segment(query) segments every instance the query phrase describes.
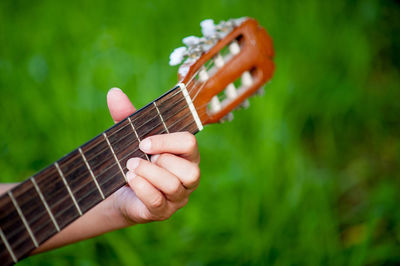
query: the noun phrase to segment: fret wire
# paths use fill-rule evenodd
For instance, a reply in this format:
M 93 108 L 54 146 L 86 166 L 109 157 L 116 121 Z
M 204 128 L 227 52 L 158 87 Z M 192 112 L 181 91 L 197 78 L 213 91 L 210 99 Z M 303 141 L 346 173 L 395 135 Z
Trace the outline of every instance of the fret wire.
M 160 112 L 157 106 L 155 101 L 153 101 L 153 103 L 156 109 L 161 120 L 163 125 L 164 125 L 164 129 L 165 128 L 167 133 L 169 134 L 169 131 Z
M 188 112 L 178 120 L 177 120 L 170 126 L 173 126 L 177 124 L 179 122 L 186 118 L 188 118 L 186 117 L 192 113 Z M 132 154 L 138 150 L 140 150 L 137 148 L 126 156 L 124 157 L 120 160 L 118 161 L 121 161 L 125 159 Z M 106 171 L 115 165 L 116 164 L 113 164 L 110 166 L 100 174 L 100 175 L 104 173 Z M 185 109 L 185 108 L 189 108 L 186 106 L 177 111 L 179 112 Z M 60 201 L 53 206 L 57 206 L 64 198 L 65 200 L 65 197 L 61 199 L 61 201 Z M 111 178 L 115 176 L 116 172 L 115 174 L 111 176 Z M 87 195 L 91 193 L 94 191 L 90 191 Z M 106 181 L 110 180 L 108 179 L 104 180 Z M 58 217 L 57 213 L 55 217 Z M 192 123 L 191 121 L 190 125 Z M 129 116 L 128 119 L 129 121 Z M 148 131 L 149 132 L 152 130 Z M 157 125 L 159 125 L 158 123 Z
M 109 147 L 119 167 L 121 172 L 124 177 L 124 178 L 127 183 L 127 179 L 125 174 L 115 153 L 114 150 L 111 145 L 109 141 L 105 132 L 104 131 L 103 135 L 105 139 L 106 140 Z
M 82 213 L 68 184 L 66 181 L 64 176 L 57 162 L 56 161 L 55 165 L 67 189 L 70 195 L 73 200 L 76 207 L 81 215 L 82 215 Z M 18 261 L 13 252 L 5 236 L 0 227 L 0 233 L 1 237 L 8 248 L 8 250 L 12 257 L 15 263 L 16 262 Z M 66 209 L 65 208 L 62 212 L 58 213 L 57 213 L 55 217 L 58 217 L 66 211 Z M 129 116 L 129 118 L 130 122 L 132 126 L 139 141 L 140 141 L 135 130 L 131 120 Z M 59 227 L 57 223 L 53 221 L 53 222 L 57 229 L 59 229 Z M 177 91 L 170 97 L 172 97 L 179 93 L 181 91 Z M 54 217 L 51 212 L 51 211 L 48 210 L 49 215 L 54 218 Z M 38 192 L 39 196 L 43 196 L 39 189 Z M 41 224 L 43 225 L 38 228 L 43 228 L 44 226 L 48 224 L 48 223 L 45 224 Z M 45 200 L 41 200 L 46 204 L 48 209 L 48 206 Z M 95 190 L 93 190 L 86 194 L 92 193 Z M 118 173 L 116 173 L 110 178 L 112 178 Z M 33 180 L 31 181 L 36 183 L 34 179 L 30 179 Z M 147 123 L 148 121 L 147 121 L 142 125 L 140 127 Z M 106 179 L 106 183 L 109 180 L 111 179 Z M 149 119 L 149 121 L 154 118 L 155 116 L 154 117 Z M 183 100 L 181 99 L 180 98 L 179 102 Z M 147 158 L 148 158 L 147 154 L 145 154 Z M 61 199 L 65 199 L 67 197 L 65 197 Z M 59 201 L 56 205 L 60 203 L 60 201 Z M 110 147 L 110 143 L 108 142 L 108 143 Z M 117 160 L 117 161 L 119 165 L 119 161 Z M 36 184 L 35 189 L 37 185 L 38 184 Z M 122 174 L 124 174 L 123 171 Z
M 171 126 L 173 126 L 184 119 L 189 115 L 192 113 L 190 112 L 189 112 L 186 114 L 178 120 L 174 122 Z M 128 157 L 128 156 L 139 150 L 139 148 L 136 148 L 133 152 L 129 153 L 129 155 L 125 156 L 120 160 L 118 161 L 122 161 Z M 140 139 L 132 123 L 131 124 L 132 128 L 135 133 L 136 136 L 140 144 Z M 111 165 L 102 171 L 99 175 L 101 175 L 102 174 L 115 165 L 116 164 L 113 164 Z M 178 113 L 183 110 L 189 107 L 187 106 L 185 106 L 177 111 L 177 113 Z M 146 157 L 146 159 L 150 161 L 146 153 L 144 153 Z M 130 116 L 126 118 L 131 122 Z M 166 121 L 172 117 L 172 116 L 168 118 L 167 117 Z M 146 132 L 146 134 L 149 133 L 152 129 L 150 131 Z M 103 150 L 98 153 L 100 153 L 105 150 Z M 157 126 L 159 125 L 158 123 Z
M 184 115 L 181 119 L 174 122 L 171 126 L 171 127 L 175 125 L 179 122 L 183 120 L 185 118 L 191 114 L 189 111 L 188 113 Z M 134 153 L 138 150 L 140 149 L 138 148 L 134 150 L 130 153 L 123 157 L 120 161 L 122 161 Z M 185 109 L 184 108 L 182 109 L 181 110 Z M 192 122 L 189 124 L 190 125 Z M 184 107 L 186 108 L 188 107 Z
M 111 134 L 107 136 L 109 136 L 109 137 L 117 133 L 121 130 L 123 129 L 130 124 L 140 144 L 140 139 L 138 136 L 136 129 L 133 125 L 132 119 L 131 119 L 129 115 L 126 119 L 128 119 L 130 123 L 127 124 L 123 126 Z M 138 127 L 138 129 L 139 129 L 157 116 L 153 116 L 145 122 Z M 176 105 L 180 103 L 180 102 L 186 100 L 184 96 L 177 101 L 172 104 Z M 188 107 L 189 106 L 185 106 L 177 111 L 176 113 L 178 113 L 184 109 Z M 180 90 L 171 97 L 173 97 L 178 94 L 182 92 Z M 163 120 L 166 121 L 172 117 L 174 116 L 172 115 Z M 144 153 L 146 157 L 147 160 L 150 160 L 147 154 L 145 153 Z M 105 148 L 97 153 L 98 154 L 106 150 Z M 92 156 L 89 160 L 93 158 Z M 149 130 L 146 134 L 149 132 L 150 132 Z M 126 134 L 124 137 L 127 136 Z M 109 168 L 105 169 L 106 170 Z
M 128 118 L 128 119 L 131 126 L 134 132 L 139 143 L 139 145 L 141 141 L 134 126 L 130 117 L 129 115 Z M 150 159 L 146 153 L 144 153 L 147 160 L 150 161 Z M 147 123 L 147 122 L 151 120 L 152 119 L 148 120 L 146 123 L 145 122 L 142 126 Z
M 4 234 L 2 229 L 0 227 L 0 236 L 4 244 L 5 244 L 6 248 L 11 256 L 15 264 L 16 262 L 17 264 L 18 260 L 13 251 L 12 248 L 9 243 L 5 235 Z
M 87 169 L 88 169 L 93 180 L 103 200 L 105 199 L 105 197 L 102 190 L 101 189 L 97 181 L 97 179 L 96 179 L 92 170 L 86 159 L 85 155 L 83 153 L 82 149 L 80 148 L 78 149 L 86 165 Z
M 157 116 L 153 116 L 151 117 L 138 127 L 138 129 L 139 129 L 148 122 L 156 117 Z M 116 130 L 116 131 L 109 135 L 109 137 L 113 135 L 123 129 L 127 126 L 129 125 L 127 124 Z M 136 121 L 140 119 L 138 118 L 143 118 L 139 116 L 143 114 L 139 112 L 138 117 L 133 116 L 136 114 L 131 115 L 134 119 L 133 121 Z M 177 90 L 170 98 L 171 98 L 181 93 L 181 90 Z M 181 98 L 174 104 L 177 104 L 181 102 L 183 100 L 185 100 L 185 98 Z M 128 117 L 130 120 L 130 116 Z M 175 89 L 176 87 L 172 88 Z M 153 101 L 154 102 L 158 100 Z
M 18 213 L 26 228 L 36 248 L 37 247 L 39 246 L 37 241 L 26 219 L 13 195 L 11 191 L 8 191 L 8 194 L 12 202 Z
M 60 168 L 58 162 L 55 162 L 54 164 L 56 167 L 59 173 L 59 174 L 63 181 L 67 189 L 69 194 L 73 201 L 80 215 L 81 216 L 82 216 L 82 212 L 79 206 L 77 201 L 76 201 L 75 197 L 72 192 L 65 178 L 63 173 Z
M 57 218 L 64 214 L 67 209 L 68 208 L 64 208 L 62 212 L 58 213 L 56 213 L 55 218 Z M 114 178 L 117 173 L 115 173 L 110 177 L 107 179 L 106 179 L 104 183 L 105 183 L 113 178 Z M 193 121 L 188 124 L 183 126 L 182 128 L 178 130 L 178 132 L 185 128 L 185 127 L 190 125 L 194 123 L 194 121 Z M 95 190 L 89 190 L 83 197 L 87 196 L 88 195 L 94 191 Z M 190 113 L 189 111 L 183 118 L 187 117 Z M 177 123 L 183 119 L 181 119 L 177 121 L 172 125 L 175 125 Z M 39 230 L 45 226 L 46 224 L 39 227 Z M 61 202 L 64 198 L 65 199 L 65 197 L 61 199 Z M 22 242 L 20 241 L 15 244 Z M 134 153 L 133 151 L 131 154 Z M 127 157 L 126 155 L 125 159 Z M 39 214 L 38 216 L 40 216 Z
M 44 197 L 34 178 L 35 177 L 31 177 L 30 179 L 34 186 L 37 192 L 49 215 L 52 221 L 58 232 L 60 231 L 59 225 L 58 224 L 54 217 L 52 212 L 47 203 L 47 202 Z

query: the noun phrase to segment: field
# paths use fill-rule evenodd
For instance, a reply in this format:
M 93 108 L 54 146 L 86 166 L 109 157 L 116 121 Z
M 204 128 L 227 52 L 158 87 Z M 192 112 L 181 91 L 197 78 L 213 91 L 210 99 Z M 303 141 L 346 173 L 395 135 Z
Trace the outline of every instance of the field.
M 216 21 L 245 16 L 255 17 L 274 39 L 276 72 L 264 96 L 250 99 L 250 109 L 235 111 L 233 122 L 208 126 L 197 135 L 202 158 L 201 164 L 202 176 L 200 187 L 191 197 L 189 204 L 174 215 L 170 220 L 132 227 L 26 259 L 20 265 L 341 265 L 400 265 L 400 39 L 400 7 L 397 1 L 262 1 L 216 0 L 197 1 L 6 1 L 0 3 L 0 182 L 22 181 L 112 125 L 106 105 L 106 94 L 109 88 L 116 86 L 124 89 L 137 107 L 141 107 L 172 87 L 176 82 L 177 67 L 168 66 L 168 56 L 173 49 L 181 45 L 181 39 L 189 35 L 200 35 L 199 21 L 210 17 Z

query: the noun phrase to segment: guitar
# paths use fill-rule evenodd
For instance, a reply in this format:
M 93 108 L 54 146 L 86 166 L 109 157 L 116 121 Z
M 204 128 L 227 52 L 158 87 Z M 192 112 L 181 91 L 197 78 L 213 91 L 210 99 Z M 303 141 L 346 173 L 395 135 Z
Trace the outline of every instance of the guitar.
M 0 264 L 5 265 L 16 263 L 45 241 L 57 233 L 121 187 L 126 184 L 126 163 L 129 158 L 138 157 L 149 160 L 148 156 L 137 147 L 141 140 L 152 135 L 184 131 L 195 134 L 202 130 L 205 125 L 232 119 L 232 112 L 236 107 L 248 105 L 248 98 L 254 94 L 272 77 L 274 70 L 272 41 L 266 32 L 254 19 L 248 18 L 224 20 L 215 26 L 211 19 L 201 22 L 203 37 L 188 36 L 182 40 L 186 46 L 175 49 L 170 57 L 170 65 L 181 64 L 178 71 L 178 84 L 166 93 L 49 166 L 2 195 L 0 199 Z

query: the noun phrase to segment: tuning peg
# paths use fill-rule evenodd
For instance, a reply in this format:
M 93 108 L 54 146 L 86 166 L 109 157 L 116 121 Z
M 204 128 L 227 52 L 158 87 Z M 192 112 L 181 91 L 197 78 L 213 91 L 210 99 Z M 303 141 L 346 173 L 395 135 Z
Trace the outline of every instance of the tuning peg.
M 183 43 L 189 47 L 192 47 L 198 45 L 200 42 L 200 38 L 195 36 L 187 36 L 189 37 L 185 37 L 182 41 Z
M 232 113 L 228 113 L 227 115 L 223 117 L 220 121 L 220 123 L 229 122 L 233 120 L 234 118 L 233 114 Z
M 216 34 L 216 28 L 212 19 L 205 19 L 207 20 L 203 20 L 200 24 L 202 33 L 205 37 L 210 38 L 215 36 Z
M 174 49 L 174 50 L 170 55 L 169 59 L 170 59 L 169 63 L 172 67 L 173 66 L 180 64 L 183 61 L 184 57 L 185 56 L 187 52 L 187 48 L 185 47 L 181 47 Z

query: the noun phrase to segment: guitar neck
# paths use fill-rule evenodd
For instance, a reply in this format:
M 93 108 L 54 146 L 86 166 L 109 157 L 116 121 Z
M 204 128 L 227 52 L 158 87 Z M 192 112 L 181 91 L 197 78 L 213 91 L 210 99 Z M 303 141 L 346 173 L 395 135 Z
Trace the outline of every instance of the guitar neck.
M 78 148 L 17 186 L 0 197 L 0 263 L 5 264 L 16 263 L 45 241 L 64 228 L 121 187 L 126 184 L 126 163 L 129 158 L 138 157 L 149 160 L 149 156 L 139 149 L 139 144 L 142 139 L 152 135 L 188 131 L 194 134 L 202 129 L 201 123 L 193 106 L 189 94 L 183 84 L 172 89 L 165 94 Z

